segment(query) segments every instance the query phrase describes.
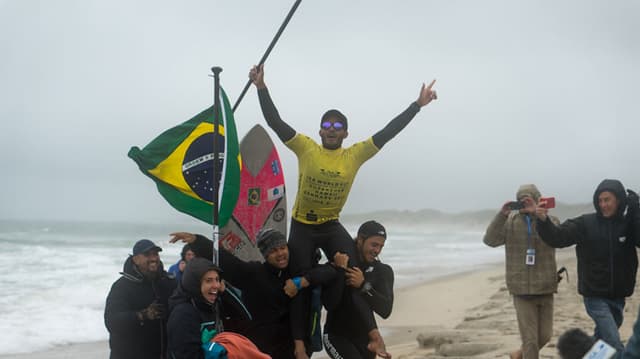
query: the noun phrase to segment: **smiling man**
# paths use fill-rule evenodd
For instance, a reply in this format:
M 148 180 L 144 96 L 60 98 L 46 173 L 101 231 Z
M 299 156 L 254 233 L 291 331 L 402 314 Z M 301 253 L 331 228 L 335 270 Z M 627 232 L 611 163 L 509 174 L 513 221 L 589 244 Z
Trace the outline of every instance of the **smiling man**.
M 593 204 L 596 212 L 568 220 L 558 226 L 548 219 L 548 210 L 542 206 L 524 209 L 537 215 L 538 233 L 544 242 L 553 247 L 559 248 L 576 245 L 576 251 L 578 271 L 578 291 L 583 297 L 585 309 L 595 324 L 594 336 L 605 341 L 620 351 L 624 350 L 618 330 L 622 323 L 625 298 L 633 294 L 635 286 L 638 263 L 636 248 L 640 242 L 640 207 L 637 194 L 629 190 L 625 194 L 625 188 L 619 180 L 605 179 L 598 186 L 593 196 Z
M 423 84 L 416 101 L 412 102 L 407 108 L 371 137 L 346 148 L 342 148 L 343 140 L 348 137 L 348 122 L 346 116 L 336 109 L 328 110 L 321 118 L 319 133 L 322 145 L 318 144 L 308 136 L 298 133 L 281 118 L 270 96 L 264 80 L 263 66 L 251 68 L 249 76 L 256 87 L 263 115 L 267 123 L 276 133 L 282 142 L 295 153 L 298 159 L 298 190 L 294 204 L 288 244 L 291 256 L 290 267 L 292 275 L 304 275 L 312 266 L 315 251 L 320 247 L 328 258 L 333 258 L 337 252 L 346 253 L 352 261 L 356 256 L 353 250 L 351 237 L 339 221 L 339 215 L 347 200 L 352 184 L 361 165 L 376 154 L 384 145 L 406 127 L 421 109 L 437 98 L 436 91 L 432 89 L 435 79 L 427 86 Z M 294 298 L 294 302 L 305 302 L 309 300 L 309 290 L 305 289 Z M 305 314 L 294 309 L 292 315 L 297 316 L 304 322 Z M 305 333 L 296 331 L 294 334 L 297 339 L 304 339 Z M 294 303 L 294 308 L 307 308 L 304 303 Z M 306 325 L 298 325 L 300 329 Z M 377 343 L 380 348 L 383 343 Z M 303 347 L 296 350 L 303 351 Z
M 161 248 L 148 239 L 142 239 L 135 243 L 132 253 L 125 262 L 121 276 L 112 286 L 106 300 L 104 317 L 106 326 L 110 334 L 109 341 L 111 350 L 110 359 L 143 358 L 150 358 L 157 359 L 166 357 L 166 310 L 169 298 L 176 287 L 176 281 L 164 271 L 159 255 Z
M 323 342 L 326 351 L 331 358 L 372 359 L 377 355 L 383 358 L 392 358 L 385 348 L 375 320 L 369 321 L 367 317 L 374 312 L 383 318 L 388 318 L 392 311 L 394 297 L 393 290 L 394 276 L 392 268 L 388 265 L 381 262 L 378 258 L 385 244 L 387 236 L 385 228 L 378 222 L 371 220 L 362 224 L 355 239 L 356 265 L 352 267 L 348 266 L 346 256 L 340 260 L 340 254 L 334 258 L 335 265 L 344 270 L 337 279 L 344 281 L 345 287 L 355 290 L 356 296 L 349 290 L 341 291 L 339 286 L 334 286 L 327 288 L 323 296 L 325 306 L 328 312 L 324 329 Z M 364 302 L 368 313 L 361 313 L 361 306 L 356 300 Z M 371 344 L 371 339 L 382 343 L 382 348 Z

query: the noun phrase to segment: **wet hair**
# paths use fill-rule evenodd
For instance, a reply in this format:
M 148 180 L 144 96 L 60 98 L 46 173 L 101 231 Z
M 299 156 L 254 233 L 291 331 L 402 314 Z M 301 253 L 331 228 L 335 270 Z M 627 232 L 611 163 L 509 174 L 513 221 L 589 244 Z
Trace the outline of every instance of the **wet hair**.
M 322 115 L 321 120 L 321 124 L 330 118 L 334 118 L 341 122 L 344 126 L 345 130 L 348 128 L 348 124 L 346 116 L 338 110 L 336 109 L 330 109 Z

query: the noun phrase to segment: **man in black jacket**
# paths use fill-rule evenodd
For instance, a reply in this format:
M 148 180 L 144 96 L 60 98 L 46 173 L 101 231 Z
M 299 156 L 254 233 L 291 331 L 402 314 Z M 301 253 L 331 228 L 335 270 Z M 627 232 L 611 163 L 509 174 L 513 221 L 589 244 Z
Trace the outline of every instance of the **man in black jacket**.
M 331 358 L 372 359 L 378 356 L 386 358 L 392 358 L 384 347 L 384 343 L 376 325 L 375 320 L 369 321 L 366 314 L 360 312 L 361 305 L 354 303 L 355 298 L 350 290 L 339 291 L 342 286 L 323 287 L 323 301 L 328 311 L 323 337 L 324 348 Z M 360 226 L 355 242 L 356 266 L 352 267 L 347 267 L 348 258 L 341 259 L 339 255 L 334 258 L 336 266 L 343 268 L 336 280 L 343 280 L 345 285 L 355 291 L 366 302 L 368 310 L 376 313 L 386 319 L 391 314 L 394 297 L 393 291 L 394 275 L 391 267 L 381 262 L 377 258 L 383 248 L 387 236 L 385 228 L 379 223 L 375 221 L 367 221 Z M 376 338 L 378 343 L 383 344 L 381 349 L 370 342 L 371 338 Z
M 264 229 L 257 235 L 257 245 L 265 259 L 264 264 L 256 261 L 244 262 L 221 247 L 219 254 L 219 263 L 224 272 L 225 280 L 242 291 L 242 299 L 252 316 L 252 320 L 236 330 L 251 340 L 261 351 L 270 355 L 274 358 L 290 359 L 297 358 L 305 358 L 307 354 L 303 343 L 295 343 L 303 347 L 294 353 L 295 348 L 290 315 L 291 297 L 295 296 L 298 290 L 313 285 L 330 282 L 336 277 L 336 271 L 329 265 L 318 266 L 310 271 L 303 277 L 296 277 L 295 282 L 289 272 L 289 253 L 285 235 L 272 229 Z M 196 256 L 213 259 L 213 242 L 203 236 L 184 232 L 171 233 L 173 243 L 179 240 L 190 244 Z
M 621 182 L 617 180 L 605 179 L 598 186 L 593 197 L 593 203 L 597 213 L 585 214 L 567 221 L 557 226 L 547 219 L 547 209 L 539 207 L 534 210 L 538 218 L 538 232 L 543 241 L 553 247 L 559 248 L 576 245 L 578 276 L 578 291 L 582 295 L 587 313 L 594 320 L 595 326 L 594 336 L 605 341 L 620 351 L 623 349 L 618 330 L 623 320 L 623 311 L 625 304 L 625 298 L 632 294 L 635 286 L 638 263 L 636 247 L 640 242 L 640 213 L 637 193 L 629 190 L 627 195 Z
M 169 298 L 176 287 L 176 281 L 165 272 L 159 257 L 159 253 L 162 249 L 147 238 L 137 241 L 133 248 L 133 255 L 129 256 L 125 262 L 122 276 L 113 284 L 107 297 L 104 316 L 105 324 L 110 334 L 109 342 L 111 350 L 110 359 L 138 359 L 142 358 L 157 359 L 166 357 L 166 310 Z

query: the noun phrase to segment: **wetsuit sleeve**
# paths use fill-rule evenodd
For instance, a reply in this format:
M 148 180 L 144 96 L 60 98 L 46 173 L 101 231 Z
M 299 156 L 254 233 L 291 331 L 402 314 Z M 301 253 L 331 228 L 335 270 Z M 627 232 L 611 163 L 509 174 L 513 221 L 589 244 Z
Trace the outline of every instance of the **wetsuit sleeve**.
M 393 288 L 394 278 L 393 270 L 388 265 L 382 265 L 379 269 L 379 278 L 371 283 L 372 289 L 367 292 L 362 293 L 365 299 L 370 306 L 372 310 L 383 318 L 388 318 L 392 311 L 394 298 Z
M 337 275 L 337 269 L 330 264 L 322 264 L 314 267 L 308 271 L 304 276 L 311 285 L 311 286 L 324 285 L 331 283 L 333 283 Z
M 484 236 L 483 239 L 484 244 L 491 247 L 497 247 L 505 244 L 506 236 L 506 226 L 505 226 L 508 216 L 503 215 L 502 213 L 498 213 L 494 218 L 488 227 Z
M 555 248 L 562 248 L 577 244 L 584 235 L 584 221 L 582 217 L 578 217 L 573 219 L 570 219 L 559 225 L 554 224 L 552 220 L 548 217 L 546 221 L 537 220 L 537 232 L 541 239 L 548 245 Z
M 257 90 L 261 108 L 265 119 L 270 128 L 274 130 L 282 142 L 286 142 L 295 137 L 296 131 L 285 122 L 281 118 L 271 98 L 267 88 Z
M 112 287 L 107 297 L 106 301 L 104 317 L 106 326 L 109 332 L 116 332 L 122 334 L 131 333 L 133 336 L 142 324 L 144 323 L 138 319 L 136 311 L 132 309 L 129 303 L 129 297 L 130 293 L 126 293 L 122 287 L 116 282 Z
M 420 106 L 414 101 L 409 107 L 393 119 L 381 130 L 372 136 L 374 143 L 379 150 L 390 140 L 397 135 L 400 131 L 404 129 L 420 110 Z

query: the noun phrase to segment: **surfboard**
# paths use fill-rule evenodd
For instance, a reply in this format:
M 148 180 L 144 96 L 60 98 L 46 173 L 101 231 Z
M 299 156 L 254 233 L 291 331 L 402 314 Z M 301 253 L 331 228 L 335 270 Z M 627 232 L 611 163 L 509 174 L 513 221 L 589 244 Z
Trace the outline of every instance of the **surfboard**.
M 266 130 L 259 124 L 253 127 L 241 140 L 240 149 L 242 164 L 240 175 L 240 191 L 237 203 L 231 218 L 225 226 L 220 229 L 220 245 L 242 260 L 249 261 L 265 261 L 256 245 L 256 235 L 263 227 L 276 229 L 286 235 L 287 225 L 285 182 L 281 162 L 276 148 Z

